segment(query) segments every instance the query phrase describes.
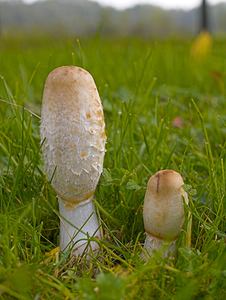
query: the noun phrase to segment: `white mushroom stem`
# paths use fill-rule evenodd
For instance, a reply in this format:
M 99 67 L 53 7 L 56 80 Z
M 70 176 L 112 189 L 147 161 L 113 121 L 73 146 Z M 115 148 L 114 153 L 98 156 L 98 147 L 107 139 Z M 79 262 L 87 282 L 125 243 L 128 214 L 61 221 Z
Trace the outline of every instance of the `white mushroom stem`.
M 152 255 L 154 251 L 161 249 L 163 250 L 163 256 L 167 256 L 174 253 L 176 249 L 176 242 L 177 238 L 180 233 L 184 220 L 184 198 L 185 193 L 182 187 L 184 183 L 180 174 L 172 170 L 163 170 L 158 172 L 149 179 L 145 196 L 143 212 L 144 224 L 146 235 L 146 239 L 144 245 L 144 252 L 143 254 L 145 259 Z
M 174 253 L 175 253 L 176 247 L 176 241 L 168 242 L 170 241 L 165 241 L 161 239 L 159 239 L 147 233 L 146 232 L 146 236 L 144 246 L 144 250 L 143 257 L 146 259 L 152 255 L 153 253 L 154 252 L 162 249 L 164 258 L 165 257 L 168 256 Z
M 98 245 L 95 241 L 90 241 L 89 237 L 101 238 L 100 226 L 92 200 L 101 174 L 102 173 L 106 139 L 104 118 L 102 104 L 94 81 L 91 75 L 85 70 L 81 68 L 73 66 L 58 67 L 50 73 L 46 81 L 43 96 L 41 119 L 41 138 L 43 142 L 43 154 L 46 172 L 51 183 L 58 196 L 61 221 L 60 224 L 60 247 L 62 251 L 70 249 L 73 255 L 81 255 L 85 250 L 86 254 L 96 251 Z
M 68 249 L 73 249 L 72 251 L 73 255 L 77 256 L 81 255 L 86 252 L 94 252 L 99 248 L 97 243 L 93 237 L 98 238 L 102 237 L 100 226 L 95 209 L 94 204 L 92 198 L 83 202 L 72 208 L 65 206 L 65 202 L 59 199 L 60 225 L 60 248 L 64 251 Z

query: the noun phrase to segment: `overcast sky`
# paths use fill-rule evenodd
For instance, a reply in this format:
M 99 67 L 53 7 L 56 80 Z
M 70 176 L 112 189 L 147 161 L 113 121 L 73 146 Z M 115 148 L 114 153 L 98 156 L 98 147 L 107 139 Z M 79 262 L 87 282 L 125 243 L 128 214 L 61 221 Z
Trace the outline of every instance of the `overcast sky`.
M 192 8 L 200 4 L 201 0 L 95 0 L 95 1 L 105 5 L 110 5 L 120 9 L 128 7 L 137 4 L 147 3 L 154 4 L 165 7 L 166 8 L 183 8 L 187 9 Z M 213 4 L 221 2 L 226 2 L 226 0 L 209 0 L 208 3 Z M 24 0 L 24 2 L 31 3 L 37 1 L 35 0 Z

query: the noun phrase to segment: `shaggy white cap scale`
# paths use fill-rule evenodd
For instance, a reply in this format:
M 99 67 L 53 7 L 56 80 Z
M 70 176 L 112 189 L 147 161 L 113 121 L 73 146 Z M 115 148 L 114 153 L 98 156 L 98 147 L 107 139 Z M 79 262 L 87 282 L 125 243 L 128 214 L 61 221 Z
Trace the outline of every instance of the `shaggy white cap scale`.
M 45 166 L 49 179 L 52 179 L 52 184 L 58 195 L 70 205 L 74 205 L 91 197 L 94 193 L 102 171 L 106 140 L 105 131 L 105 126 L 102 107 L 98 92 L 93 79 L 89 73 L 81 68 L 75 67 L 60 67 L 51 72 L 48 77 L 45 86 L 43 98 L 42 113 L 41 138 L 45 140 L 43 147 L 43 151 Z

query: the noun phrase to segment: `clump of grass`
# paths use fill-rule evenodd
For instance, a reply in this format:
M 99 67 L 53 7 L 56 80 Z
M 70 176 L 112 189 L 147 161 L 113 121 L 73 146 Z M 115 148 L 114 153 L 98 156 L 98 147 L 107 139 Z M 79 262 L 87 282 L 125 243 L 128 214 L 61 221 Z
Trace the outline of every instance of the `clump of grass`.
M 225 45 L 220 41 L 214 41 L 213 51 L 206 60 L 200 64 L 193 62 L 190 56 L 190 42 L 181 40 L 154 41 L 133 39 L 115 40 L 90 39 L 81 41 L 63 39 L 49 42 L 45 39 L 11 39 L 1 40 L 0 57 L 0 193 L 0 290 L 2 299 L 135 299 L 141 297 L 145 299 L 225 299 L 226 254 L 225 247 L 225 173 L 226 166 L 225 119 L 226 108 L 224 96 L 224 61 Z M 66 254 L 60 257 L 54 249 L 58 243 L 58 210 L 56 196 L 42 171 L 42 161 L 40 155 L 39 120 L 42 89 L 47 74 L 55 67 L 70 64 L 79 65 L 89 70 L 95 78 L 104 106 L 108 140 L 105 167 L 96 196 L 96 202 L 105 232 L 105 239 L 100 242 L 101 256 L 85 266 L 80 260 L 74 264 Z M 145 237 L 142 218 L 142 206 L 148 177 L 160 169 L 175 169 L 183 175 L 190 202 L 189 210 L 193 218 L 191 248 L 186 248 L 186 225 L 177 243 L 178 255 L 174 260 L 162 259 L 161 255 L 156 255 L 145 265 L 139 257 Z M 175 117 L 183 119 L 183 126 L 175 127 L 172 122 Z M 212 75 L 215 71 L 222 75 L 220 86 Z

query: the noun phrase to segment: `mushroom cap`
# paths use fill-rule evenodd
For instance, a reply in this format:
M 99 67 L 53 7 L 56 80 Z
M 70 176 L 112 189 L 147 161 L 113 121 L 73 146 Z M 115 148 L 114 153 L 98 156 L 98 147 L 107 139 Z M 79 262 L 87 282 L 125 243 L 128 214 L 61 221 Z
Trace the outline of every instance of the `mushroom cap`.
M 184 217 L 183 194 L 184 192 L 182 187 L 184 183 L 182 178 L 180 174 L 175 171 L 171 170 L 161 170 L 152 176 L 149 180 L 147 186 L 147 190 L 145 195 L 143 213 L 145 232 L 157 238 L 171 241 L 176 239 L 179 234 L 184 221 Z
M 100 98 L 94 81 L 91 75 L 85 70 L 79 67 L 71 66 L 64 66 L 54 69 L 48 76 L 44 87 L 41 118 L 41 139 L 43 142 L 43 154 L 46 173 L 53 187 L 62 200 L 71 205 L 73 205 L 89 198 L 93 195 L 102 172 L 106 138 L 103 110 Z

